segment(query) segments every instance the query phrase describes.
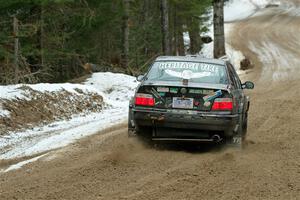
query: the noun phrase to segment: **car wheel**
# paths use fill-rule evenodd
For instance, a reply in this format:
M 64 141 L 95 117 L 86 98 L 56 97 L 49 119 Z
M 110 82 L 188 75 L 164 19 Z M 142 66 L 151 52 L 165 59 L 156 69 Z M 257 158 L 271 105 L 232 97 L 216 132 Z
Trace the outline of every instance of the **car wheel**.
M 152 131 L 153 131 L 152 127 L 144 126 L 137 126 L 135 130 L 135 135 L 137 136 L 138 140 L 139 140 L 147 146 L 152 148 L 153 147 L 154 147 L 156 143 L 152 139 Z
M 142 126 L 137 126 L 136 129 L 136 133 L 139 137 L 146 138 L 151 138 L 152 136 L 152 127 Z

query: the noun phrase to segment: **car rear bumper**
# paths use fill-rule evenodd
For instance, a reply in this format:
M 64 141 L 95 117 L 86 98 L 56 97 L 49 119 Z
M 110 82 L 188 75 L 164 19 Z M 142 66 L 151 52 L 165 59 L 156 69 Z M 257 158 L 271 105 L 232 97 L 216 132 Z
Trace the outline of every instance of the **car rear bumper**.
M 194 111 L 184 110 L 174 110 L 144 109 L 132 108 L 131 111 L 131 117 L 130 117 L 132 125 L 138 127 L 142 126 L 155 127 L 157 131 L 160 131 L 157 136 L 176 137 L 209 137 L 217 132 L 219 134 L 227 137 L 229 136 L 233 136 L 238 128 L 239 116 L 238 114 L 231 114 L 227 112 L 223 112 L 209 113 Z

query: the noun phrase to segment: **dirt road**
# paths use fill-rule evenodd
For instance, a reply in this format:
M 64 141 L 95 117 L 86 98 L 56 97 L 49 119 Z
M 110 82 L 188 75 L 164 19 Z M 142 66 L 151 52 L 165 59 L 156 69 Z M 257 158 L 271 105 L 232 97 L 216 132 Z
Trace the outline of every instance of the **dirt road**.
M 278 8 L 271 8 L 262 12 L 256 17 L 236 23 L 234 31 L 227 40 L 235 47 L 244 52 L 255 64 L 255 70 L 246 77 L 256 82 L 256 89 L 250 92 L 252 102 L 250 116 L 247 144 L 243 150 L 225 148 L 205 147 L 201 148 L 183 147 L 171 147 L 164 149 L 152 149 L 134 140 L 129 140 L 126 135 L 126 125 L 121 125 L 80 141 L 66 148 L 52 152 L 37 162 L 30 164 L 19 170 L 0 174 L 0 199 L 152 199 L 286 199 L 300 199 L 300 191 L 300 77 L 297 73 L 300 69 L 300 42 L 299 31 L 300 17 L 291 15 L 285 11 Z

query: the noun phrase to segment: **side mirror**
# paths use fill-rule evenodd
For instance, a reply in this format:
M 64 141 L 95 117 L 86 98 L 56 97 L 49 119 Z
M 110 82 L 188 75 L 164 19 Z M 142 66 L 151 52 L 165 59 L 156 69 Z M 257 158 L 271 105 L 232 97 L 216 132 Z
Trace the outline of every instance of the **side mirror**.
M 140 75 L 135 79 L 139 82 L 143 81 L 143 80 L 145 76 L 146 75 Z
M 254 83 L 250 81 L 246 81 L 243 85 L 242 83 L 242 88 L 245 89 L 254 89 Z

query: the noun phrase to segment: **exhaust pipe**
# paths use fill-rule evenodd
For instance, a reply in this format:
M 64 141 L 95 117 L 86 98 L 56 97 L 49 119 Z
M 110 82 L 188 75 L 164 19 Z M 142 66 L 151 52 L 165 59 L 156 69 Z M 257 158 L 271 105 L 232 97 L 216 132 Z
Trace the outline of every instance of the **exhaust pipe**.
M 223 139 L 217 134 L 213 135 L 212 138 L 213 142 L 217 143 L 221 141 Z

